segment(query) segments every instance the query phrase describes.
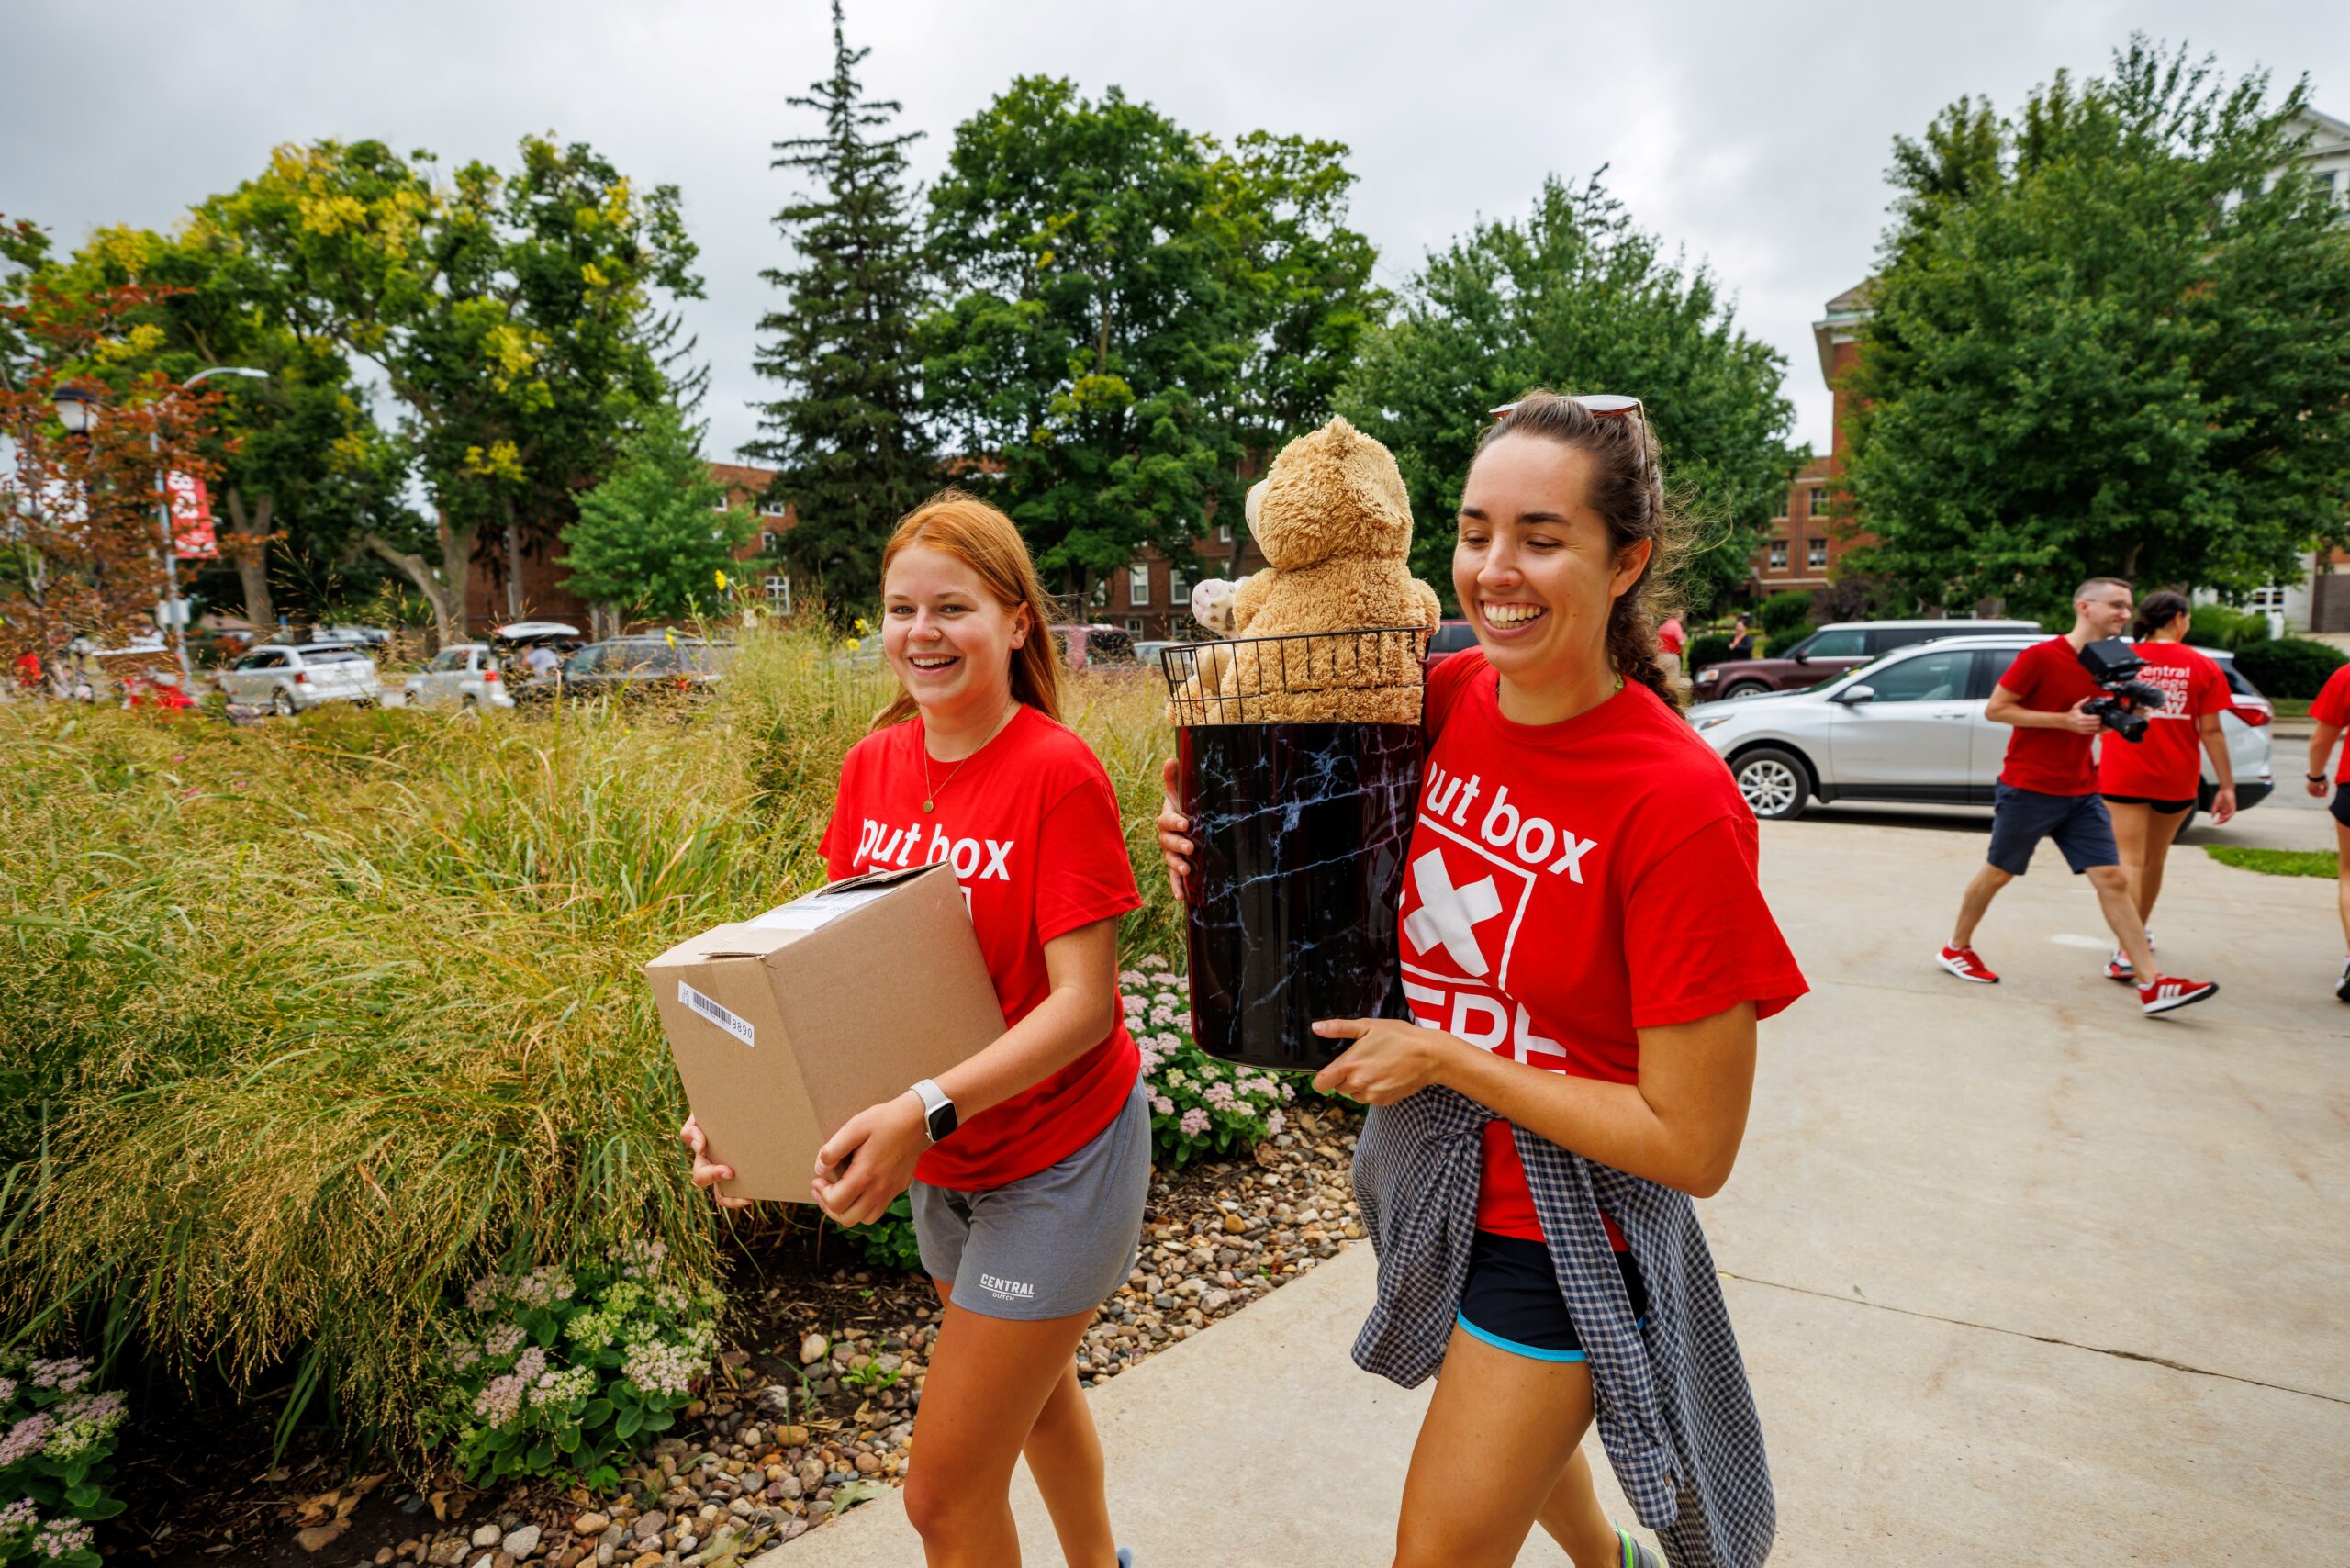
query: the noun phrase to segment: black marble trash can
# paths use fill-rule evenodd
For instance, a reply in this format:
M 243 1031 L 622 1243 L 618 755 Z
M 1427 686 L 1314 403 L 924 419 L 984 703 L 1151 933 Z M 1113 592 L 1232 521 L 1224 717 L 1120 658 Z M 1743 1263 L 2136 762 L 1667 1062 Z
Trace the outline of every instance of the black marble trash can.
M 1345 1047 L 1311 1033 L 1319 1019 L 1373 1016 L 1405 1017 L 1399 966 L 1398 915 L 1422 763 L 1422 733 L 1416 724 L 1317 723 L 1209 723 L 1178 731 L 1181 804 L 1195 846 L 1187 912 L 1193 1039 L 1217 1058 L 1269 1069 L 1318 1070 Z

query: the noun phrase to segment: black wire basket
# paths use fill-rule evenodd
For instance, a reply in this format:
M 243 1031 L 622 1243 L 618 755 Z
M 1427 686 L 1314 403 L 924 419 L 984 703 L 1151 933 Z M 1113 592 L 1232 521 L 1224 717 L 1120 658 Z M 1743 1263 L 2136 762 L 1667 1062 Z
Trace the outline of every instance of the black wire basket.
M 1366 722 L 1416 723 L 1419 720 L 1425 650 L 1431 633 L 1424 627 L 1368 629 L 1226 640 L 1167 648 L 1159 655 L 1170 693 L 1168 716 L 1178 726 L 1331 722 L 1336 717 Z

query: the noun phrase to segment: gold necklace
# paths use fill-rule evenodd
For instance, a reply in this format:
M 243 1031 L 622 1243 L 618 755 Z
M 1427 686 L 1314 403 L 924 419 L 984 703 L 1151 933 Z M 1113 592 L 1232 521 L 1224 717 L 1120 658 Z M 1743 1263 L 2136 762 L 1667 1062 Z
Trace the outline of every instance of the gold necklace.
M 953 781 L 968 761 L 1002 733 L 1018 711 L 1018 703 L 1016 700 L 978 748 L 957 762 L 947 777 L 934 787 L 931 785 L 928 766 L 929 759 L 925 734 L 921 751 L 926 794 L 922 809 L 925 815 L 934 811 L 935 796 Z

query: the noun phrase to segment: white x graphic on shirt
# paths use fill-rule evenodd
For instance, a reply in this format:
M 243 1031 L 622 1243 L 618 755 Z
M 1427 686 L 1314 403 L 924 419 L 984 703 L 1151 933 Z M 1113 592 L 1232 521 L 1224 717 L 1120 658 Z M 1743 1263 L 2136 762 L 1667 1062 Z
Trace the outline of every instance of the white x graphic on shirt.
M 1460 889 L 1451 883 L 1440 851 L 1432 849 L 1414 862 L 1412 874 L 1421 905 L 1405 921 L 1405 933 L 1417 949 L 1424 952 L 1440 943 L 1453 960 L 1471 977 L 1483 977 L 1489 967 L 1473 933 L 1475 924 L 1502 912 L 1503 903 L 1492 875 Z

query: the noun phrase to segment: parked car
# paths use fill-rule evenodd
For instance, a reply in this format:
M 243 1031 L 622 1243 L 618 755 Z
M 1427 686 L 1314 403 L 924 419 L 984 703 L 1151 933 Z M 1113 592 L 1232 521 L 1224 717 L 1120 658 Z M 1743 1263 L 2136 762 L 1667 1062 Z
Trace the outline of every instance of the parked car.
M 507 689 L 506 675 L 496 651 L 483 644 L 465 644 L 443 648 L 424 670 L 408 678 L 404 685 L 405 700 L 411 706 L 455 705 L 466 709 L 511 709 L 517 703 Z
M 1476 640 L 1473 626 L 1465 619 L 1442 620 L 1427 644 L 1423 659 L 1424 669 L 1430 669 L 1451 655 L 1476 646 Z
M 1690 724 L 1727 761 L 1742 794 L 1758 817 L 1790 819 L 1812 801 L 1865 801 L 1990 806 L 2012 728 L 1983 717 L 1991 690 L 2020 652 L 2042 639 L 2036 629 L 2030 634 L 1949 638 L 1907 647 L 1808 690 L 1702 703 L 1690 711 Z M 2221 650 L 2198 649 L 2221 666 L 2234 697 L 2234 710 L 2221 717 L 2241 810 L 2257 804 L 2272 793 L 2270 706 Z M 2207 756 L 2198 809 L 2207 809 L 2218 788 Z M 2125 744 L 2108 733 L 2098 739 L 2098 745 Z
M 1778 657 L 1719 662 L 1696 672 L 1693 685 L 1697 700 L 1740 700 L 1772 692 L 1809 689 L 1898 648 L 1948 637 L 1998 633 L 2039 633 L 2037 623 L 2020 621 L 1948 619 L 1837 622 L 1821 626 Z
M 375 662 L 357 648 L 337 644 L 272 644 L 257 647 L 215 676 L 215 682 L 229 702 L 247 708 L 266 708 L 282 716 L 290 716 L 334 700 L 371 705 L 381 700 L 380 683 Z
M 642 694 L 661 690 L 699 692 L 722 678 L 733 650 L 731 645 L 710 644 L 698 639 L 632 635 L 588 644 L 572 653 L 555 673 L 526 680 L 516 687 L 512 695 L 525 700 L 593 696 Z
M 386 628 L 352 624 L 339 624 L 313 627 L 309 642 L 316 644 L 336 644 L 366 648 L 385 648 L 390 646 L 391 634 Z

